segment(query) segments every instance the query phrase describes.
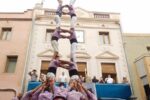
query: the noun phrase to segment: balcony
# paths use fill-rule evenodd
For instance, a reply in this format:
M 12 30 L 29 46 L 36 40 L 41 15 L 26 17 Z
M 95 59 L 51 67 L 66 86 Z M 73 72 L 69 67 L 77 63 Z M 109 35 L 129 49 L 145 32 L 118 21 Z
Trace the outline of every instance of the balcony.
M 56 15 L 55 11 L 45 11 L 45 15 L 47 16 L 51 16 L 52 14 L 52 16 Z
M 103 84 L 95 83 L 97 84 L 93 83 L 84 83 L 83 85 L 88 88 L 91 88 L 95 95 L 97 95 L 98 100 L 126 100 L 130 99 L 131 95 L 131 89 L 129 84 Z M 28 87 L 28 91 L 33 89 L 41 84 L 41 82 L 29 82 Z M 57 82 L 55 84 L 57 87 L 59 83 Z M 65 87 L 68 87 L 68 85 L 66 82 Z
M 102 19 L 109 19 L 110 17 L 110 15 L 108 14 L 100 14 L 94 13 L 94 18 L 99 19 L 99 18 Z

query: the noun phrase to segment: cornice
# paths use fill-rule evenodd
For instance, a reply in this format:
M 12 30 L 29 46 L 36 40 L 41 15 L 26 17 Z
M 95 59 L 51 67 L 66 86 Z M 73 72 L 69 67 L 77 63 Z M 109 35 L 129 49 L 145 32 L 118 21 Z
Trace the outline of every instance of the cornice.
M 76 54 L 76 58 L 86 59 L 90 59 L 91 57 L 87 52 L 81 51 L 77 51 L 79 52 L 76 52 L 75 56 Z M 70 58 L 70 55 L 69 55 L 66 57 Z
M 0 20 L 4 21 L 9 20 L 22 21 L 32 21 L 32 18 L 0 18 Z
M 104 52 L 99 54 L 94 58 L 99 59 L 119 59 L 119 56 L 116 55 L 111 52 L 107 51 Z M 108 56 L 105 56 L 106 53 Z
M 150 57 L 150 53 L 148 52 L 146 53 L 145 53 L 136 58 L 134 62 L 136 62 L 146 57 Z

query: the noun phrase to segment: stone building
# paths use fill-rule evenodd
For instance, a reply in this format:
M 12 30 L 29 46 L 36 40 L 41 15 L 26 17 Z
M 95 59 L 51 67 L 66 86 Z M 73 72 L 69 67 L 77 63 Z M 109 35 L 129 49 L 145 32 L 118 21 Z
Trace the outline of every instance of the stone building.
M 1 21 L 0 29 L 1 33 L 0 34 L 0 56 L 1 61 L 0 72 L 0 80 L 4 80 L 0 84 L 0 89 L 4 88 L 14 89 L 19 92 L 26 90 L 28 82 L 30 81 L 30 77 L 28 74 L 31 70 L 36 69 L 38 74 L 38 79 L 41 72 L 46 74 L 48 67 L 49 63 L 53 54 L 53 49 L 51 45 L 51 35 L 56 27 L 54 20 L 55 14 L 55 9 L 51 9 L 43 8 L 41 4 L 37 4 L 33 10 L 29 10 L 23 13 L 0 13 L 0 23 Z M 130 81 L 126 59 L 123 45 L 122 34 L 120 24 L 120 13 L 99 12 L 95 12 L 87 11 L 81 8 L 76 8 L 76 12 L 78 19 L 76 27 L 76 33 L 78 41 L 77 50 L 76 54 L 79 73 L 79 75 L 92 77 L 95 76 L 99 79 L 101 77 L 106 78 L 110 74 L 115 81 L 115 83 L 121 83 L 124 76 Z M 70 61 L 70 44 L 68 39 L 60 39 L 59 42 L 59 50 L 61 57 L 60 59 Z M 62 27 L 60 28 L 69 29 L 70 27 L 70 16 L 64 15 L 66 16 L 62 16 Z M 69 79 L 68 71 L 62 68 L 58 68 L 57 73 L 57 78 L 63 71 L 67 75 Z M 13 93 L 8 91 L 7 91 L 11 98 Z M 5 94 L 5 92 L 0 92 L 1 94 Z M 10 100 L 9 98 L 4 100 Z
M 146 97 L 146 92 L 149 87 L 149 66 L 149 56 L 150 40 L 150 36 L 149 34 L 131 33 L 125 33 L 123 36 L 125 51 L 128 63 L 130 74 L 131 84 L 133 89 L 133 93 L 138 100 L 147 100 Z M 145 87 L 145 91 L 144 89 Z
M 18 13 L 20 12 L 14 13 L 16 12 L 11 13 L 1 12 L 0 15 L 0 100 L 10 100 L 10 97 L 14 96 L 14 92 L 18 92 L 17 93 L 22 91 L 22 88 L 24 81 L 23 81 L 25 73 L 26 57 L 28 50 L 29 39 L 32 28 L 32 10 L 26 10 L 28 11 Z
M 76 12 L 78 19 L 76 27 L 76 32 L 78 40 L 77 52 L 76 52 L 78 68 L 79 69 L 79 73 L 83 76 L 86 74 L 91 77 L 95 76 L 99 79 L 101 77 L 105 78 L 109 74 L 114 78 L 116 83 L 121 83 L 123 77 L 127 77 L 128 80 L 130 80 L 129 77 L 128 69 L 124 51 L 122 39 L 122 35 L 120 25 L 119 13 L 94 12 L 87 11 L 81 8 L 76 8 Z M 51 45 L 51 35 L 54 30 L 56 27 L 56 25 L 54 21 L 55 14 L 55 10 L 53 9 L 45 9 L 39 4 L 37 4 L 33 12 L 34 13 L 33 22 L 33 31 L 32 31 L 30 46 L 28 58 L 28 62 L 26 66 L 28 71 L 27 72 L 26 82 L 28 82 L 30 78 L 28 74 L 28 72 L 32 70 L 33 69 L 37 69 L 38 73 L 39 76 L 42 71 L 42 73 L 46 73 L 48 68 L 48 65 L 50 61 L 53 54 L 53 49 Z M 70 45 L 69 40 L 65 39 L 61 39 L 60 41 L 59 39 L 59 52 L 60 50 L 61 59 L 70 61 L 69 60 L 70 54 Z M 61 28 L 68 29 L 70 28 L 70 17 L 66 15 L 62 17 L 62 21 Z M 69 79 L 68 71 L 61 68 L 58 69 L 57 77 L 64 71 L 68 77 Z

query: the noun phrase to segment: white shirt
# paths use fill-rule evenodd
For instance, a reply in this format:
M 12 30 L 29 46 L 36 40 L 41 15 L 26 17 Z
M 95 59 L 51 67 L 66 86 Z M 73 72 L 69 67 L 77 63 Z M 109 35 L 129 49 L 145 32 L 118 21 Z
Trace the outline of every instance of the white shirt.
M 59 78 L 60 82 L 67 82 L 67 76 L 65 75 L 61 75 Z
M 106 78 L 106 83 L 113 83 L 113 78 L 109 77 L 110 78 Z

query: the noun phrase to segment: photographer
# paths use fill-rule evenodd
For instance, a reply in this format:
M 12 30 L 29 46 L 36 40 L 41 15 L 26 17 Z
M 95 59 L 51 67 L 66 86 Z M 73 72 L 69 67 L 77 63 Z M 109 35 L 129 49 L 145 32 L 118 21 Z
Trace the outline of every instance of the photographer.
M 37 78 L 38 76 L 36 72 L 37 72 L 34 68 L 31 72 L 29 72 L 30 77 L 31 75 L 31 82 L 33 82 L 37 81 Z

